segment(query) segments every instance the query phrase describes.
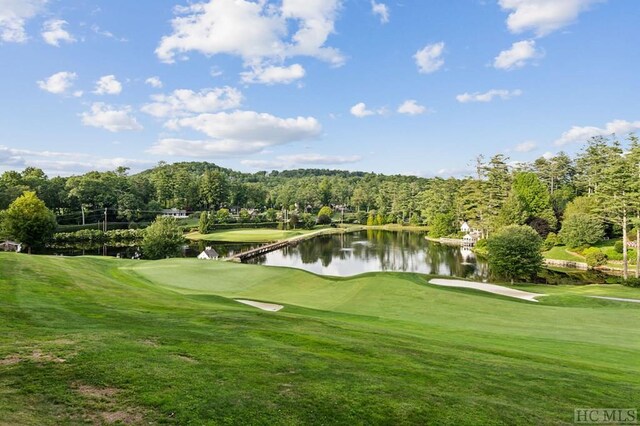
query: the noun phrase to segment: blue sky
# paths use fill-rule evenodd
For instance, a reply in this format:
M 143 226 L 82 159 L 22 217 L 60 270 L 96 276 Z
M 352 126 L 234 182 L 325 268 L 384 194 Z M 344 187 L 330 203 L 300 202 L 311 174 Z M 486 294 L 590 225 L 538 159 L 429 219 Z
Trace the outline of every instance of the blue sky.
M 0 171 L 34 165 L 51 175 L 81 173 L 92 169 L 107 170 L 123 165 L 137 171 L 163 161 L 211 161 L 223 166 L 246 171 L 292 168 L 332 168 L 430 176 L 460 176 L 470 173 L 475 156 L 503 153 L 520 162 L 562 151 L 576 153 L 590 136 L 614 133 L 622 137 L 640 127 L 640 49 L 639 2 L 632 0 L 277 0 L 193 0 L 109 0 L 0 0 Z

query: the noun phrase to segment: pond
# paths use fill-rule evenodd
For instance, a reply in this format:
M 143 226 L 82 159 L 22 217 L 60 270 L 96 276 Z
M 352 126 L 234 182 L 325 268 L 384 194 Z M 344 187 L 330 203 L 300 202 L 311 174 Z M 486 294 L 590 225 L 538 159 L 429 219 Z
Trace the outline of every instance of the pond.
M 283 249 L 250 259 L 246 262 L 271 266 L 283 266 L 296 268 L 323 275 L 342 276 L 351 276 L 367 272 L 388 271 L 410 272 L 477 279 L 485 279 L 488 275 L 488 269 L 485 262 L 477 258 L 470 250 L 455 246 L 450 246 L 432 242 L 425 239 L 425 234 L 420 232 L 400 232 L 373 230 L 366 230 L 353 233 L 317 237 Z
M 489 269 L 485 260 L 476 257 L 470 250 L 455 246 L 444 245 L 426 240 L 423 232 L 368 230 L 335 235 L 320 236 L 280 250 L 247 260 L 246 263 L 297 268 L 321 275 L 342 276 L 352 276 L 369 272 L 387 271 L 410 272 L 484 280 L 489 278 Z M 51 255 L 74 256 L 90 255 L 132 258 L 141 250 L 137 245 L 128 246 L 90 245 L 92 244 L 47 248 L 37 253 Z M 606 283 L 609 277 L 604 274 L 591 271 L 543 269 L 535 282 L 553 284 L 569 284 Z M 207 246 L 212 246 L 222 258 L 261 246 L 261 243 L 234 243 L 201 241 L 190 243 L 184 247 L 182 255 L 186 257 L 195 257 Z

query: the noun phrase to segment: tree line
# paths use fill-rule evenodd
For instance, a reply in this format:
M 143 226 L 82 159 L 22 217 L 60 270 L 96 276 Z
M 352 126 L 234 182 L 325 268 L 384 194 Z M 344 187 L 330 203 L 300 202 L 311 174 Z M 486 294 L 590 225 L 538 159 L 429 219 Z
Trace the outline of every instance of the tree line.
M 131 223 L 151 221 L 165 208 L 176 208 L 194 212 L 210 212 L 228 209 L 238 212 L 249 209 L 260 212 L 288 210 L 299 214 L 316 213 L 325 205 L 350 214 L 349 219 L 364 224 L 408 223 L 429 226 L 433 237 L 456 235 L 463 220 L 486 237 L 509 225 L 528 225 L 550 244 L 563 243 L 573 247 L 585 247 L 604 237 L 623 236 L 624 275 L 628 274 L 628 240 L 640 240 L 640 145 L 636 136 L 631 133 L 622 141 L 614 136 L 591 138 L 573 158 L 563 152 L 526 163 L 513 162 L 503 154 L 476 158 L 473 175 L 465 178 L 435 178 L 315 169 L 249 173 L 243 173 L 204 162 L 164 163 L 138 174 L 130 174 L 127 167 L 105 172 L 94 171 L 71 177 L 47 177 L 42 170 L 30 167 L 21 172 L 9 170 L 0 176 L 0 210 L 4 210 L 25 191 L 33 191 L 55 215 L 58 224 L 92 223 L 104 219 Z

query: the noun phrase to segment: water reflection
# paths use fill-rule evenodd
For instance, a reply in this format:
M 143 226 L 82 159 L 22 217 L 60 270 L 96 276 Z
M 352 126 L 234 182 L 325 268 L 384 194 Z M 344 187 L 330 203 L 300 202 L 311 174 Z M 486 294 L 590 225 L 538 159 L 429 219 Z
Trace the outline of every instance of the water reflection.
M 273 266 L 287 266 L 306 270 L 318 274 L 340 276 L 348 276 L 377 271 L 400 271 L 463 277 L 478 279 L 487 277 L 488 271 L 485 263 L 478 260 L 470 250 L 430 242 L 425 239 L 423 233 L 368 230 L 353 233 L 319 237 L 302 242 L 296 246 L 285 248 L 250 260 L 247 262 Z

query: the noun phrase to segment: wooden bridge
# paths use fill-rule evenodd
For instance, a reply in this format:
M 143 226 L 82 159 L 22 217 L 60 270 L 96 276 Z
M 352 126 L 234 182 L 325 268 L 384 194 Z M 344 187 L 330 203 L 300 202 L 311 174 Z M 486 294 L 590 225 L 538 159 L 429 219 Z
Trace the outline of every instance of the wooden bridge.
M 234 254 L 226 259 L 228 261 L 232 261 L 241 262 L 248 259 L 255 257 L 286 247 L 296 244 L 299 240 L 292 241 L 288 240 L 281 241 L 264 245 L 250 250 Z
M 341 233 L 352 232 L 358 228 L 348 228 L 350 229 L 340 228 L 327 228 L 288 239 L 268 244 L 246 251 L 235 254 L 225 259 L 227 261 L 241 262 L 254 257 L 260 256 L 264 254 L 290 246 L 296 246 L 299 242 L 322 235 L 329 235 Z

